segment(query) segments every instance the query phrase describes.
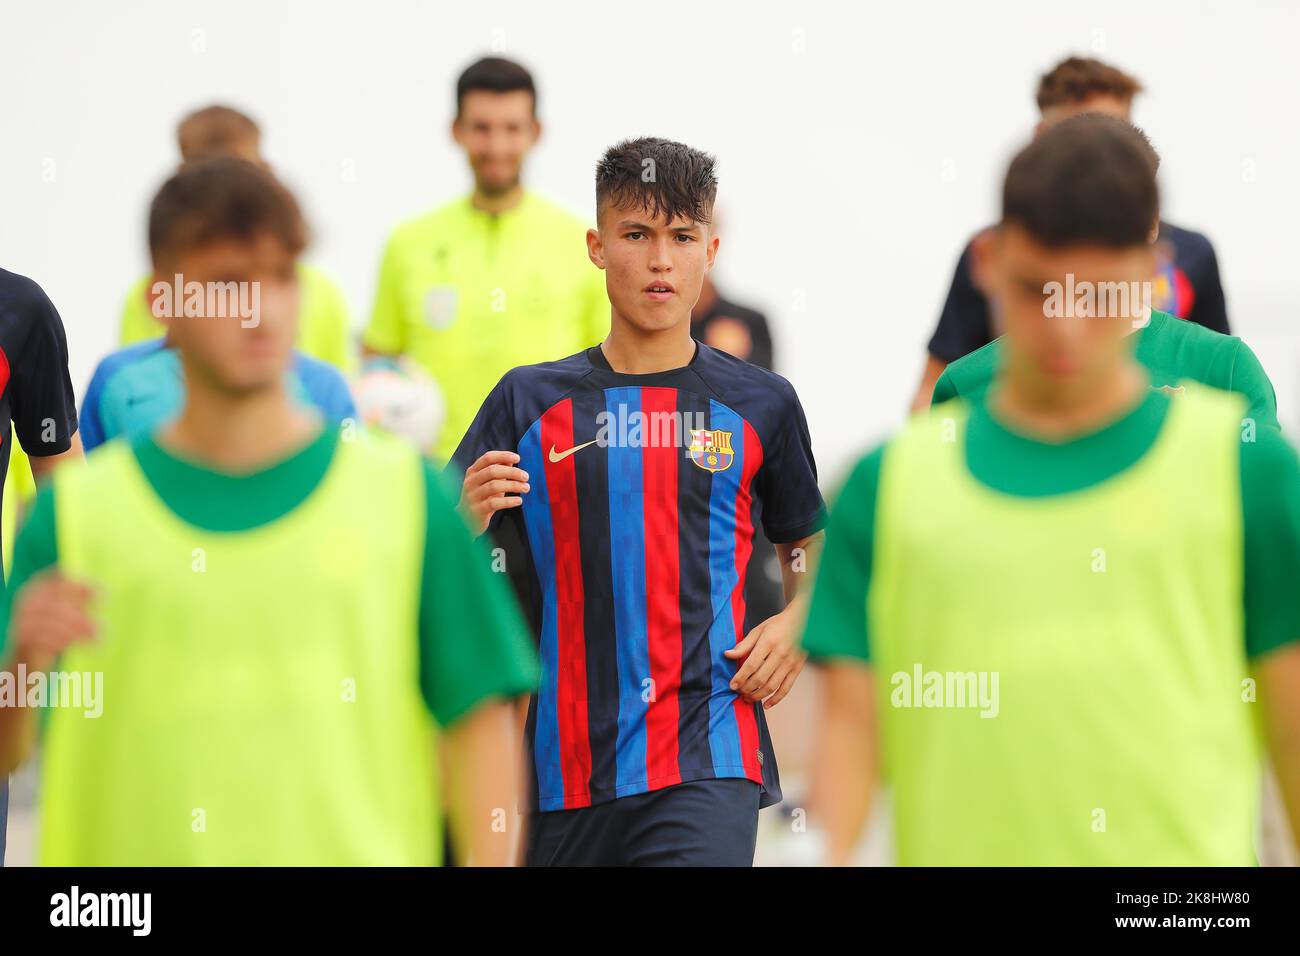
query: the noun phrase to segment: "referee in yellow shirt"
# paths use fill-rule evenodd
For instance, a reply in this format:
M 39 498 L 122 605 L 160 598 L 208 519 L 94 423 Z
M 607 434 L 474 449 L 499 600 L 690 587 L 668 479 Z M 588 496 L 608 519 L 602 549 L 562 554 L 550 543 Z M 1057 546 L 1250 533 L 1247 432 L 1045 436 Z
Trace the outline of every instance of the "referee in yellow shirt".
M 446 419 L 435 447 L 436 458 L 448 459 L 488 393 L 505 372 L 516 366 L 564 357 L 599 341 L 608 327 L 609 309 L 601 273 L 586 257 L 585 222 L 523 187 L 521 176 L 525 159 L 541 135 L 533 77 L 523 66 L 495 56 L 477 61 L 464 71 L 457 82 L 457 113 L 450 132 L 464 151 L 474 176 L 474 192 L 396 227 L 384 252 L 373 314 L 361 341 L 368 355 L 407 355 L 433 375 L 446 403 Z

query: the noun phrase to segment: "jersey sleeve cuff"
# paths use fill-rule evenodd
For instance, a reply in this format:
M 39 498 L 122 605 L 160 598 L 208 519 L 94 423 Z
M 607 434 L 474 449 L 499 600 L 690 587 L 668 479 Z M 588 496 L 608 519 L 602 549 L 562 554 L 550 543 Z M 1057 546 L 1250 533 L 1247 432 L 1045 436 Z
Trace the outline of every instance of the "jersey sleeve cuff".
M 769 540 L 774 544 L 784 544 L 804 539 L 824 529 L 827 519 L 826 509 L 822 507 L 811 517 L 802 522 L 790 525 L 777 527 L 764 527 L 764 531 Z
M 56 430 L 56 439 L 50 442 L 42 441 L 32 442 L 31 447 L 15 429 L 15 434 L 23 450 L 29 458 L 44 458 L 61 454 L 70 450 L 72 446 L 72 440 L 79 430 L 79 420 L 74 417 L 63 423 L 61 429 Z
M 807 653 L 810 663 L 823 666 L 841 664 L 852 664 L 866 666 L 871 664 L 870 656 L 865 647 L 860 651 L 849 651 L 839 648 L 832 649 L 828 648 L 820 649 L 804 645 L 803 650 Z
M 439 725 L 445 728 L 451 727 L 482 704 L 492 700 L 509 701 L 532 693 L 537 688 L 537 680 L 521 675 L 517 680 L 506 682 L 491 690 L 476 692 L 459 699 L 442 708 L 434 715 Z

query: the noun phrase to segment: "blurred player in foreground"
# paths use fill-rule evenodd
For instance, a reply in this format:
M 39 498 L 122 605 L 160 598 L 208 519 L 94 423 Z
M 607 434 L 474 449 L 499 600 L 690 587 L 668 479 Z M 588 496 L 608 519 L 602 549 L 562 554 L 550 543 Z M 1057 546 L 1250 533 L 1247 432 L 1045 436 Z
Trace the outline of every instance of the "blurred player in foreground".
M 744 635 L 744 579 L 758 514 L 780 555 L 787 599 L 792 600 L 820 542 L 823 510 L 806 422 L 794 388 L 780 377 L 691 339 L 691 313 L 720 242 L 710 225 L 717 187 L 713 158 L 679 143 L 646 137 L 612 146 L 597 166 L 597 228 L 587 232 L 588 254 L 604 274 L 613 316 L 605 342 L 562 360 L 513 369 L 490 394 L 455 454 L 452 467 L 464 474 L 462 502 L 479 530 L 522 524 L 523 551 L 506 558 L 532 570 L 525 592 L 541 646 L 544 677 L 527 716 L 527 739 L 535 770 L 527 858 L 530 865 L 752 865 L 760 807 L 780 801 L 779 782 L 763 712 L 786 697 L 804 663 L 793 643 L 801 599 Z
M 536 668 L 515 604 L 468 533 L 440 479 L 413 449 L 394 439 L 326 427 L 285 388 L 298 312 L 296 260 L 306 231 L 293 197 L 261 166 L 227 157 L 185 166 L 161 188 L 151 207 L 149 231 L 155 274 L 207 284 L 235 282 L 256 290 L 260 309 L 232 317 L 221 310 L 169 318 L 169 338 L 179 350 L 188 389 L 180 417 L 151 435 L 106 445 L 83 466 L 60 469 L 38 499 L 17 544 L 13 586 L 0 610 L 2 682 L 22 687 L 21 676 L 53 671 L 62 694 L 0 709 L 0 769 L 16 767 L 43 731 L 39 820 L 40 861 L 53 865 L 429 865 L 439 860 L 438 725 L 455 771 L 449 801 L 458 844 L 475 864 L 507 862 L 512 835 L 491 821 L 517 790 L 517 737 L 508 700 L 533 688 Z
M 859 462 L 838 498 L 803 643 L 825 672 L 824 713 L 813 810 L 829 837 L 832 862 L 846 863 L 871 804 L 879 764 L 893 790 L 897 860 L 904 865 L 1252 865 L 1258 793 L 1258 732 L 1267 740 L 1293 826 L 1300 821 L 1300 608 L 1292 590 L 1300 569 L 1300 462 L 1280 432 L 1244 420 L 1244 398 L 1188 381 L 1176 398 L 1151 387 L 1128 334 L 1140 310 L 1103 315 L 1057 314 L 1049 299 L 1051 282 L 1142 284 L 1152 275 L 1158 188 L 1143 136 L 1123 120 L 1090 114 L 1050 128 L 1014 159 L 1005 178 L 1001 224 L 975 244 L 975 267 L 1005 323 L 1004 361 L 985 399 L 941 404 Z

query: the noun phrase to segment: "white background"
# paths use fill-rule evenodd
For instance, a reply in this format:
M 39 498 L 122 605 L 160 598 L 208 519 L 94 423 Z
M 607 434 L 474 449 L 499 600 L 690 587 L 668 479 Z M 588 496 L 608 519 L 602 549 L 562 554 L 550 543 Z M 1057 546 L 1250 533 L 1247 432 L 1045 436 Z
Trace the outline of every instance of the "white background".
M 97 359 L 114 345 L 121 296 L 146 267 L 144 213 L 153 191 L 175 163 L 174 123 L 187 110 L 219 100 L 245 109 L 263 124 L 265 152 L 302 198 L 317 232 L 309 257 L 342 281 L 359 327 L 369 310 L 381 244 L 394 223 L 468 190 L 469 172 L 448 136 L 454 78 L 470 60 L 495 48 L 533 68 L 540 87 L 545 137 L 526 171 L 529 185 L 590 216 L 592 167 L 603 148 L 624 135 L 661 134 L 710 150 L 720 158 L 722 235 L 718 277 L 727 293 L 765 309 L 774 323 L 780 366 L 804 398 L 823 475 L 834 478 L 853 454 L 897 425 L 907 405 L 960 247 L 995 212 L 999 179 L 1010 154 L 1032 131 L 1036 77 L 1069 52 L 1093 53 L 1137 74 L 1148 87 L 1135 112 L 1162 154 L 1166 218 L 1209 233 L 1218 250 L 1233 325 L 1257 351 L 1277 386 L 1284 425 L 1295 425 L 1300 411 L 1296 326 L 1300 245 L 1299 3 L 1294 0 L 1134 2 L 703 3 L 185 2 L 3 2 L 0 32 L 0 265 L 38 279 L 59 307 L 68 330 L 74 383 L 81 392 Z

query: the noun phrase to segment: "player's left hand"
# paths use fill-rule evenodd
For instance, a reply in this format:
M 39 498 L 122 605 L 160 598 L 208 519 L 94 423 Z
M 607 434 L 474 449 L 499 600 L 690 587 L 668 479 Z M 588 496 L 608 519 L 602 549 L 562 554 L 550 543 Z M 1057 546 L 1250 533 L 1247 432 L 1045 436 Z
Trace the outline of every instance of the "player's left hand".
M 808 657 L 797 646 L 798 628 L 797 613 L 793 605 L 756 626 L 740 643 L 723 653 L 730 659 L 745 659 L 729 686 L 748 702 L 763 701 L 764 710 L 772 708 L 790 692 Z

